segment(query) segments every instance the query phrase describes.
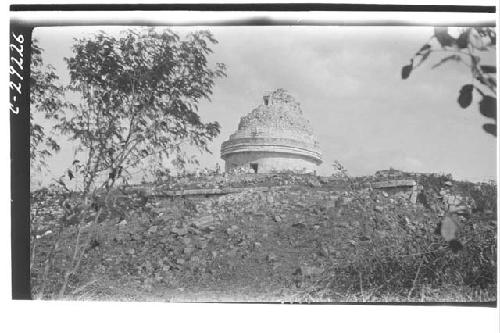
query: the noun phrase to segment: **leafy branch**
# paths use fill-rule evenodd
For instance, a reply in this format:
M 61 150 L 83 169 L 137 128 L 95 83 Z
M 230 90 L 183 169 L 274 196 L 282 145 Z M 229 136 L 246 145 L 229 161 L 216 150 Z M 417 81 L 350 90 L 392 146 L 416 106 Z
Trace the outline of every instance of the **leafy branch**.
M 494 28 L 482 27 L 471 27 L 462 29 L 458 37 L 455 38 L 450 35 L 447 27 L 435 27 L 434 34 L 416 53 L 410 60 L 409 64 L 402 67 L 401 75 L 403 79 L 408 79 L 412 71 L 419 67 L 428 58 L 431 53 L 443 52 L 448 54 L 430 68 L 434 69 L 450 62 L 455 62 L 460 63 L 468 67 L 471 73 L 471 82 L 463 85 L 459 92 L 457 100 L 458 104 L 465 109 L 471 105 L 473 98 L 473 92 L 476 91 L 481 97 L 479 103 L 479 112 L 484 116 L 492 121 L 483 125 L 483 129 L 489 134 L 496 136 L 497 130 L 497 121 L 496 96 L 497 92 L 496 71 L 496 66 L 492 65 L 485 65 L 481 64 L 481 58 L 477 52 L 487 52 L 495 49 L 496 41 L 496 33 Z M 437 41 L 438 48 L 434 48 L 431 44 L 433 40 Z
M 55 73 L 54 67 L 50 65 L 45 66 L 42 57 L 43 49 L 38 45 L 38 41 L 34 39 L 31 46 L 30 79 L 30 166 L 38 169 L 45 165 L 46 158 L 51 156 L 53 152 L 59 152 L 60 146 L 41 123 L 41 119 L 52 120 L 58 120 L 62 109 L 65 105 L 63 100 L 64 94 L 63 87 L 57 84 L 58 77 Z

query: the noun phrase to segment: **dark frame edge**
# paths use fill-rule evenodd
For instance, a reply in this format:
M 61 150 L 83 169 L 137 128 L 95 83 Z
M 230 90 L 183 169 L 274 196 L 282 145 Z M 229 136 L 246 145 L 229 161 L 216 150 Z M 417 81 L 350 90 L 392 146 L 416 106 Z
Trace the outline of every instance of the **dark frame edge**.
M 14 107 L 18 107 L 19 113 L 15 114 L 10 110 L 10 124 L 11 190 L 11 258 L 12 300 L 31 300 L 30 281 L 30 241 L 29 194 L 30 186 L 29 141 L 29 117 L 30 113 L 29 92 L 30 63 L 31 59 L 31 39 L 33 27 L 29 25 L 11 21 L 10 26 L 9 39 L 11 44 L 19 45 L 14 39 L 14 35 L 23 35 L 22 61 L 23 69 L 19 71 L 23 79 L 21 83 L 21 94 L 17 93 L 15 89 L 10 88 L 10 101 Z M 18 53 L 9 45 L 10 57 L 20 58 Z M 10 78 L 14 82 L 15 76 L 11 74 Z M 16 65 L 10 60 L 11 68 Z
M 178 11 L 187 11 L 191 10 L 202 11 L 367 11 L 390 12 L 456 12 L 479 13 L 496 13 L 496 6 L 462 5 L 404 5 L 382 4 L 316 3 L 236 3 L 229 4 L 216 3 L 209 3 L 205 4 L 50 4 L 15 4 L 10 6 L 10 11 L 132 11 L 136 10 L 147 11 L 157 11 L 161 10 Z

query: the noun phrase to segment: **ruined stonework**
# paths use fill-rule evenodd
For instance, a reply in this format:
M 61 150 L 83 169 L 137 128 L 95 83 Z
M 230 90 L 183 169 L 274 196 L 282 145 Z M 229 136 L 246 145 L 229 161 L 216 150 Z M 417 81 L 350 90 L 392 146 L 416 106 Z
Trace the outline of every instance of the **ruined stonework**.
M 223 142 L 221 149 L 221 158 L 225 160 L 225 172 L 243 168 L 258 173 L 265 173 L 287 171 L 292 171 L 310 173 L 315 171 L 318 165 L 322 163 L 318 142 L 314 136 L 309 121 L 304 118 L 299 103 L 283 89 L 278 89 L 272 93 L 264 95 L 263 103 L 247 115 L 241 118 L 238 129 L 227 141 Z

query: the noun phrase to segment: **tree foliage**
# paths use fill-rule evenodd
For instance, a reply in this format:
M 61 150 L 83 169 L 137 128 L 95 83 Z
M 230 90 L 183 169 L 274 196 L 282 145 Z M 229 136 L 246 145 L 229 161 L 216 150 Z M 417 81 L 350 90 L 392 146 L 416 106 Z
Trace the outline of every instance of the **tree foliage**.
M 198 113 L 198 103 L 204 99 L 210 99 L 216 78 L 225 76 L 225 65 L 217 63 L 212 69 L 208 62 L 207 56 L 212 53 L 210 46 L 217 42 L 209 31 L 199 31 L 187 34 L 183 39 L 173 31 L 167 29 L 160 31 L 150 28 L 139 30 L 128 30 L 115 37 L 100 31 L 92 37 L 76 40 L 73 48 L 74 56 L 66 59 L 70 74 L 69 89 L 81 95 L 82 103 L 71 106 L 71 112 L 61 118 L 58 128 L 80 144 L 80 151 L 87 153 L 86 161 L 73 163 L 75 168 L 83 173 L 85 192 L 101 175 L 102 185 L 106 187 L 112 186 L 118 178 L 126 178 L 128 169 L 139 166 L 145 159 L 153 156 L 158 161 L 181 156 L 181 144 L 191 144 L 208 153 L 208 143 L 220 133 L 220 125 L 216 122 L 203 122 Z
M 76 228 L 76 235 L 69 260 L 65 262 L 57 295 L 62 298 L 70 285 L 71 277 L 77 273 L 88 250 L 96 246 L 99 224 L 116 210 L 115 204 L 120 191 L 112 188 L 118 179 L 126 180 L 132 168 L 147 169 L 152 166 L 161 170 L 161 163 L 168 157 L 174 166 L 181 167 L 193 160 L 184 153 L 182 145 L 190 144 L 208 153 L 208 143 L 220 133 L 220 125 L 216 122 L 203 122 L 198 112 L 198 103 L 204 99 L 210 99 L 216 79 L 225 76 L 225 66 L 221 64 L 209 65 L 207 57 L 212 51 L 209 47 L 217 42 L 209 31 L 199 31 L 188 34 L 182 38 L 171 30 L 158 31 L 149 29 L 123 31 L 117 38 L 101 31 L 90 38 L 75 40 L 73 47 L 73 56 L 65 59 L 69 70 L 70 84 L 56 91 L 71 93 L 81 101 L 77 104 L 61 103 L 57 100 L 38 98 L 46 108 L 46 114 L 56 120 L 55 128 L 78 144 L 74 159 L 63 177 L 57 180 L 65 192 L 64 199 L 61 203 L 64 213 L 57 230 L 54 244 L 44 269 L 44 282 L 54 263 L 53 254 L 58 247 L 63 233 L 69 228 Z M 82 192 L 69 189 L 66 178 L 75 183 L 82 181 Z M 57 77 L 51 72 L 38 81 L 52 83 Z M 47 94 L 48 84 L 38 84 L 37 94 Z M 45 281 L 39 292 L 44 295 Z M 35 58 L 35 66 L 41 63 L 41 59 Z M 147 163 L 150 158 L 154 163 Z
M 460 89 L 457 100 L 458 104 L 463 108 L 468 108 L 471 104 L 473 100 L 473 92 L 475 91 L 482 97 L 478 103 L 480 113 L 491 121 L 483 125 L 483 129 L 490 134 L 496 136 L 497 130 L 497 124 L 496 91 L 497 87 L 496 76 L 496 66 L 482 64 L 480 53 L 485 52 L 494 51 L 496 46 L 496 33 L 494 28 L 480 27 L 471 27 L 462 29 L 456 38 L 449 34 L 448 27 L 435 27 L 434 34 L 427 43 L 423 45 L 410 60 L 409 64 L 402 67 L 402 79 L 406 79 L 410 76 L 411 72 L 423 63 L 429 56 L 433 52 L 437 52 L 444 51 L 446 55 L 438 62 L 432 66 L 432 69 L 439 67 L 451 61 L 461 63 L 468 67 L 471 72 L 471 82 L 464 84 Z M 430 44 L 433 40 L 437 41 L 437 49 Z
M 32 167 L 38 167 L 44 164 L 46 158 L 54 152 L 59 151 L 60 147 L 40 122 L 40 121 L 34 118 L 41 117 L 48 119 L 58 119 L 64 103 L 63 96 L 64 94 L 63 87 L 57 84 L 58 76 L 55 74 L 54 69 L 51 65 L 44 66 L 42 58 L 43 49 L 40 48 L 36 39 L 34 39 L 31 46 L 30 81 L 30 163 Z

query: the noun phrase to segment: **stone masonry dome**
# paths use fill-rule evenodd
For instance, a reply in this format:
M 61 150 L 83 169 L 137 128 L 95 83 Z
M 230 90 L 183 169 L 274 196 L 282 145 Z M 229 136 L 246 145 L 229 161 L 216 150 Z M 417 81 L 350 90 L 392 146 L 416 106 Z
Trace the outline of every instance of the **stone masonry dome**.
M 322 161 L 318 143 L 308 120 L 304 118 L 300 105 L 292 96 L 282 89 L 278 89 L 272 93 L 264 95 L 263 103 L 247 115 L 241 118 L 237 131 L 230 136 L 229 140 L 223 142 L 221 149 L 221 158 L 225 160 L 225 170 L 229 171 L 241 167 L 251 169 L 257 173 L 277 172 L 286 170 L 302 172 L 314 172 Z

